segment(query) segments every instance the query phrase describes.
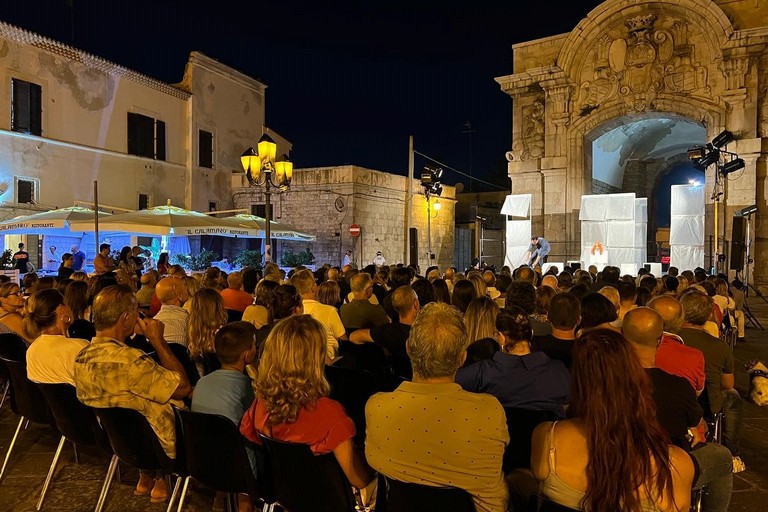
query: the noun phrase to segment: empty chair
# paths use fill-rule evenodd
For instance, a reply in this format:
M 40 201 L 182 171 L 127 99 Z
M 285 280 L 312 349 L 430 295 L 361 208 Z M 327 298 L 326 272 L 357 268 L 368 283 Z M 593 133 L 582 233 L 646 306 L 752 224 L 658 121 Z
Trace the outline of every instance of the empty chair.
M 13 412 L 20 416 L 16 430 L 7 451 L 0 473 L 0 482 L 4 475 L 14 447 L 25 421 L 50 425 L 54 425 L 53 417 L 49 408 L 39 389 L 27 377 L 25 359 L 15 360 L 0 355 L 0 359 L 10 374 L 12 395 L 11 405 Z
M 557 419 L 556 415 L 549 411 L 533 410 L 505 407 L 506 422 L 511 441 L 505 449 L 502 468 L 505 474 L 517 468 L 531 468 L 531 441 L 533 430 L 541 423 L 547 421 L 553 421 Z
M 180 495 L 179 510 L 182 509 L 190 477 L 201 483 L 218 491 L 227 493 L 231 501 L 239 492 L 250 495 L 254 503 L 259 499 L 269 502 L 261 484 L 254 477 L 245 446 L 245 440 L 240 433 L 238 427 L 227 418 L 221 415 L 200 413 L 174 408 L 177 419 L 177 452 L 184 454 L 183 458 L 187 475 Z
M 274 499 L 285 509 L 290 512 L 355 512 L 355 501 L 351 487 L 334 454 L 314 455 L 308 445 L 291 443 L 275 440 L 260 434 L 265 447 L 270 485 L 274 492 Z
M 175 472 L 174 461 L 168 458 L 163 450 L 157 437 L 146 419 L 138 411 L 122 408 L 93 408 L 94 411 L 107 435 L 114 454 L 111 461 L 96 507 L 96 512 L 100 512 L 103 508 L 119 460 L 133 467 L 146 471 L 155 471 L 162 470 L 167 475 Z
M 73 443 L 77 460 L 77 444 L 98 446 L 111 454 L 109 443 L 99 425 L 93 410 L 79 401 L 76 395 L 76 389 L 68 384 L 37 384 L 53 415 L 57 429 L 61 434 L 61 438 L 38 501 L 37 510 L 41 510 L 45 496 L 57 465 L 58 460 L 65 441 Z
M 384 476 L 384 480 L 386 491 L 387 512 L 441 512 L 450 510 L 452 512 L 475 512 L 475 507 L 471 495 L 465 490 L 452 487 L 436 487 L 398 481 Z M 381 488 L 378 493 L 381 497 Z

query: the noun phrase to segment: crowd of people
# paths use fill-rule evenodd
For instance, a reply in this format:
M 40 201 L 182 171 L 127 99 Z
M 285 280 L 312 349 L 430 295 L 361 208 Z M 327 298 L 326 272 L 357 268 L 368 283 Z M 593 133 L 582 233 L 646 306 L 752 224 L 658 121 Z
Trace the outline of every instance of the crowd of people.
M 541 272 L 539 267 L 458 270 L 431 267 L 422 274 L 404 265 L 307 269 L 298 267 L 287 274 L 273 263 L 226 274 L 214 267 L 193 275 L 161 258 L 163 269 L 142 273 L 131 248 L 124 248 L 118 262 L 99 262 L 99 273 L 65 272 L 58 279 L 25 274 L 23 281 L 0 284 L 0 332 L 18 334 L 27 344 L 27 375 L 35 382 L 73 384 L 82 403 L 94 407 L 122 407 L 137 410 L 146 417 L 169 458 L 177 456 L 172 405 L 224 416 L 240 427 L 257 480 L 263 473 L 260 435 L 308 445 L 315 454 L 333 453 L 350 484 L 372 499 L 377 473 L 405 482 L 463 489 L 470 494 L 478 511 L 526 510 L 536 493 L 572 509 L 591 511 L 683 511 L 689 508 L 692 490 L 705 488 L 702 511 L 726 512 L 730 500 L 733 473 L 746 469 L 739 452 L 741 400 L 734 388 L 733 353 L 720 335 L 733 328 L 744 341 L 741 284 L 697 270 L 679 273 L 674 267 L 665 275 L 620 276 L 616 267 Z M 369 372 L 378 392 L 359 405 L 365 417 L 353 417 L 349 405 L 336 401 L 329 366 Z M 162 502 L 170 493 L 163 474 L 142 472 L 134 493 Z M 722 412 L 722 443 L 712 441 L 706 420 Z M 514 429 L 516 418 L 538 418 L 525 435 Z M 239 510 L 253 510 L 249 496 L 240 496 Z

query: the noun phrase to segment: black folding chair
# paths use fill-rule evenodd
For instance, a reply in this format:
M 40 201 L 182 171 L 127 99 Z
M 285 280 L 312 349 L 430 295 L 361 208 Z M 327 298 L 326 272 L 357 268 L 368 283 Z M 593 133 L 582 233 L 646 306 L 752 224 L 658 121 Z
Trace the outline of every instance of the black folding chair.
M 365 406 L 369 398 L 378 391 L 376 380 L 372 374 L 366 371 L 349 368 L 344 368 L 332 366 L 325 366 L 325 376 L 331 387 L 329 397 L 337 401 L 344 407 L 347 414 L 354 422 L 356 429 L 355 441 L 359 444 L 363 444 L 365 437 Z
M 105 434 L 102 430 L 92 409 L 81 403 L 77 398 L 75 388 L 68 384 L 37 384 L 37 385 L 49 407 L 53 415 L 57 429 L 61 434 L 61 438 L 38 501 L 36 510 L 41 510 L 43 502 L 55 470 L 65 441 L 70 441 L 73 445 L 76 463 L 78 462 L 77 445 L 97 446 L 112 455 L 111 448 Z
M 163 471 L 167 476 L 176 472 L 175 461 L 167 457 L 160 444 L 159 440 L 146 419 L 138 411 L 122 408 L 93 408 L 95 413 L 107 435 L 114 454 L 111 461 L 96 507 L 96 512 L 102 512 L 119 460 L 142 471 Z
M 0 356 L 0 360 L 8 370 L 11 381 L 11 387 L 12 397 L 11 404 L 13 412 L 21 417 L 5 457 L 0 473 L 0 482 L 5 474 L 6 469 L 23 424 L 31 422 L 48 425 L 54 427 L 55 423 L 50 410 L 40 391 L 33 382 L 27 378 L 26 359 L 16 360 Z
M 0 356 L 17 361 L 25 361 L 25 357 L 27 346 L 23 339 L 18 335 L 14 333 L 2 333 L 0 336 Z M 10 375 L 4 364 L 0 361 L 0 389 L 2 389 L 2 396 L 0 399 L 0 409 L 9 397 L 13 400 L 11 389 L 11 382 Z M 12 404 L 12 409 L 16 406 Z
M 200 413 L 174 408 L 177 419 L 177 452 L 183 452 L 186 475 L 179 499 L 179 510 L 182 510 L 190 477 L 216 491 L 228 493 L 228 500 L 236 506 L 236 494 L 248 494 L 254 503 L 261 499 L 268 507 L 272 502 L 267 488 L 265 475 L 260 470 L 258 481 L 254 476 L 246 448 L 245 441 L 238 428 L 231 420 L 221 415 Z
M 505 407 L 506 422 L 511 441 L 505 449 L 502 466 L 505 474 L 517 468 L 531 468 L 531 440 L 533 431 L 541 422 L 557 420 L 554 412 Z
M 387 512 L 441 512 L 450 510 L 452 512 L 475 512 L 474 502 L 470 494 L 465 490 L 453 487 L 436 487 L 400 481 L 384 476 L 384 483 L 386 490 L 386 502 Z
M 315 456 L 308 445 L 279 441 L 260 434 L 266 450 L 268 471 L 271 487 L 274 491 L 274 497 L 278 504 L 290 512 L 355 512 L 356 505 L 351 486 L 333 453 Z

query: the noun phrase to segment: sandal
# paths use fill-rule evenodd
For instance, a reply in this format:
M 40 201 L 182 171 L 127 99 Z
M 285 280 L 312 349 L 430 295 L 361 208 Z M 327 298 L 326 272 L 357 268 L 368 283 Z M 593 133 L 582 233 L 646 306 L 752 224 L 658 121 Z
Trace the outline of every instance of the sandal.
M 149 494 L 153 490 L 154 484 L 154 478 L 148 475 L 147 481 L 142 486 L 142 482 L 144 475 L 140 473 L 140 477 L 135 490 L 133 492 L 134 495 L 139 496 L 143 496 Z

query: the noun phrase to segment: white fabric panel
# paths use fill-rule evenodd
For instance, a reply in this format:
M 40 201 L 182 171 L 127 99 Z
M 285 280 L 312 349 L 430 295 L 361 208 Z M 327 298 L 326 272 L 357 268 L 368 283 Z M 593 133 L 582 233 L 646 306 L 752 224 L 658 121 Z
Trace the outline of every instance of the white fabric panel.
M 704 267 L 704 250 L 703 246 L 673 245 L 670 251 L 670 265 L 678 268 L 681 270 L 692 270 L 698 267 Z
M 608 204 L 606 216 L 606 220 L 635 220 L 635 193 L 627 193 L 625 194 L 612 194 L 608 195 Z
M 670 246 L 679 245 L 687 246 L 704 245 L 704 215 L 696 216 L 672 216 L 670 224 Z
M 523 218 L 529 218 L 531 213 L 531 208 L 532 194 L 521 194 L 513 195 L 511 194 L 506 197 L 500 213 L 506 215 Z
M 612 247 L 607 249 L 608 257 L 608 264 L 614 266 L 620 266 L 621 264 L 628 263 L 635 261 L 635 249 L 631 248 L 618 248 Z
M 637 222 L 647 222 L 648 200 L 647 198 L 635 198 L 635 209 L 634 220 Z
M 582 245 L 592 247 L 593 244 L 598 241 L 605 245 L 608 237 L 608 233 L 607 224 L 604 222 L 595 222 L 585 221 L 581 223 L 581 233 Z
M 627 248 L 635 247 L 635 231 L 636 225 L 634 221 L 613 221 L 607 223 L 607 242 L 605 245 L 611 248 L 611 249 L 620 247 Z
M 702 215 L 705 193 L 703 185 L 699 186 L 681 185 L 673 185 L 671 188 L 671 216 L 682 215 Z
M 523 263 L 523 259 L 528 249 L 528 245 L 524 246 L 508 246 L 504 264 L 509 266 L 514 269 L 519 266 Z
M 580 220 L 585 221 L 605 221 L 608 207 L 608 195 L 586 195 L 581 198 Z
M 506 240 L 507 246 L 526 246 L 526 250 L 529 245 L 530 247 L 531 231 L 531 220 L 512 220 L 507 221 Z

